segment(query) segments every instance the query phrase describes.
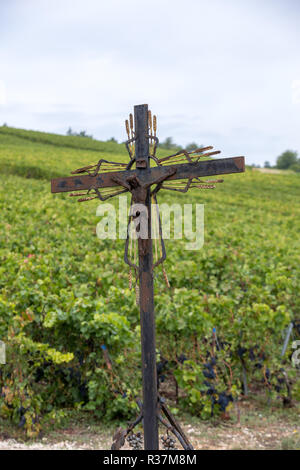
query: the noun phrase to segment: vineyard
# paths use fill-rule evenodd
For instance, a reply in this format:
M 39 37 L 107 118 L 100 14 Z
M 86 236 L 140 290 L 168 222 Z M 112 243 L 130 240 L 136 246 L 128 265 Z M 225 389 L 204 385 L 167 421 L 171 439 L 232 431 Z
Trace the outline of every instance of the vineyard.
M 124 240 L 99 240 L 96 234 L 98 200 L 80 204 L 66 195 L 50 194 L 50 178 L 68 175 L 72 170 L 103 159 L 127 162 L 125 146 L 112 142 L 101 142 L 87 138 L 55 135 L 6 127 L 0 127 L 0 200 L 1 204 L 0 261 L 0 339 L 6 343 L 6 364 L 0 366 L 0 418 L 16 425 L 28 438 L 37 436 L 49 420 L 59 422 L 66 409 L 82 410 L 108 422 L 133 418 L 138 410 L 134 398 L 140 393 L 141 373 L 139 313 L 134 290 L 129 290 L 127 269 L 123 261 Z M 200 251 L 185 250 L 186 240 L 166 240 L 167 258 L 165 265 L 170 284 L 168 289 L 162 271 L 157 270 L 155 280 L 157 340 L 157 366 L 160 394 L 168 400 L 174 413 L 186 412 L 207 420 L 217 416 L 228 417 L 242 396 L 263 394 L 266 407 L 277 401 L 283 407 L 298 407 L 300 399 L 300 370 L 291 362 L 293 340 L 300 340 L 299 253 L 300 223 L 300 175 L 291 173 L 264 174 L 247 169 L 246 174 L 226 176 L 224 183 L 212 191 L 189 191 L 189 203 L 205 204 L 205 243 Z M 185 203 L 184 195 L 164 192 L 158 202 Z M 293 321 L 293 333 L 283 356 L 282 349 L 287 329 Z

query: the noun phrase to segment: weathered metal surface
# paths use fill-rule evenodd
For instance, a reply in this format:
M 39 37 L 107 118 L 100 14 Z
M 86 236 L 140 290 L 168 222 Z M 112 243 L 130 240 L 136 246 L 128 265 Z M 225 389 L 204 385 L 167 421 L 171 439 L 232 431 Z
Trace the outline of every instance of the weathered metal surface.
M 155 184 L 158 179 L 162 176 L 167 176 L 168 171 L 177 169 L 175 174 L 168 176 L 168 181 L 180 179 L 186 179 L 192 177 L 201 177 L 245 172 L 245 164 L 244 157 L 233 157 L 231 158 L 226 158 L 202 161 L 194 163 L 187 163 L 176 165 L 160 166 L 151 168 L 110 172 L 95 176 L 83 175 L 74 176 L 63 178 L 56 178 L 51 180 L 51 189 L 52 193 L 86 190 L 93 188 L 100 188 L 111 187 L 120 185 L 120 180 L 125 183 L 128 178 L 136 176 L 145 184 Z
M 143 419 L 143 415 L 142 411 L 141 411 L 138 416 L 133 422 L 128 425 L 127 429 L 119 428 L 118 428 L 113 437 L 113 443 L 111 447 L 111 450 L 120 450 L 123 446 L 125 444 L 125 440 L 128 435 Z
M 139 296 L 141 331 L 143 394 L 143 405 L 138 401 L 141 412 L 135 421 L 125 430 L 119 429 L 115 435 L 112 449 L 121 449 L 128 434 L 139 423 L 143 420 L 145 450 L 158 450 L 158 420 L 174 434 L 185 449 L 193 449 L 180 426 L 167 408 L 162 399 L 158 400 L 155 339 L 154 299 L 153 286 L 153 268 L 164 261 L 166 255 L 163 243 L 161 226 L 159 221 L 159 231 L 162 242 L 162 257 L 153 265 L 153 257 L 151 231 L 151 196 L 156 202 L 156 194 L 161 189 L 169 189 L 186 193 L 192 187 L 203 189 L 211 188 L 223 180 L 204 181 L 197 179 L 203 177 L 245 172 L 244 157 L 225 158 L 214 160 L 199 160 L 221 153 L 218 151 L 206 152 L 214 147 L 209 146 L 191 151 L 182 150 L 174 154 L 159 160 L 155 155 L 158 140 L 156 136 L 156 116 L 152 118 L 147 105 L 134 106 L 134 125 L 132 113 L 126 123 L 126 130 L 128 137 L 126 145 L 130 158 L 129 164 L 109 162 L 102 159 L 95 165 L 89 165 L 74 171 L 74 176 L 52 179 L 51 184 L 51 193 L 76 192 L 70 195 L 85 196 L 78 202 L 97 198 L 103 200 L 128 191 L 132 196 L 132 202 L 145 205 L 147 209 L 148 225 L 148 238 L 138 238 L 138 265 L 131 262 L 128 257 L 128 236 L 125 245 L 125 260 L 135 271 L 139 280 Z M 156 162 L 156 167 L 150 167 L 150 159 Z M 81 194 L 76 191 L 88 191 Z M 163 411 L 167 421 L 161 415 Z M 136 169 L 131 169 L 135 162 Z M 156 185 L 152 192 L 151 185 Z
M 139 254 L 139 263 L 140 309 L 142 363 L 143 397 L 144 446 L 146 450 L 159 450 L 158 432 L 157 405 L 158 400 L 157 391 L 156 347 L 155 342 L 154 294 L 153 281 L 153 260 L 151 230 L 151 206 L 150 187 L 148 181 L 148 185 L 144 186 L 140 195 L 148 211 L 148 239 L 144 239 L 139 238 L 138 242 Z M 136 160 L 145 161 L 148 169 L 150 166 L 149 157 L 149 140 L 147 136 L 148 126 L 148 105 L 134 106 L 135 130 L 135 138 L 136 136 L 135 148 Z M 137 170 L 139 176 L 142 178 L 143 173 L 150 171 L 147 169 Z M 133 200 L 135 194 L 132 192 Z M 136 201 L 139 202 L 138 196 Z
M 193 450 L 193 447 L 183 430 L 170 411 L 167 407 L 163 399 L 160 398 L 159 400 L 161 408 L 171 426 L 172 430 L 172 431 L 176 436 L 186 450 Z M 176 432 L 173 431 L 176 430 Z
M 157 418 L 162 425 L 178 439 L 184 450 L 194 450 L 194 449 L 188 438 L 170 411 L 167 407 L 164 401 L 161 397 L 158 397 L 157 409 L 155 411 Z M 144 420 L 144 407 L 141 401 L 137 398 L 136 402 L 140 410 L 140 412 L 137 417 L 133 422 L 129 423 L 127 429 L 123 429 L 122 427 L 118 428 L 113 437 L 113 443 L 111 447 L 112 450 L 120 450 L 124 446 L 126 438 L 141 421 Z M 162 418 L 162 413 L 165 415 L 166 419 Z

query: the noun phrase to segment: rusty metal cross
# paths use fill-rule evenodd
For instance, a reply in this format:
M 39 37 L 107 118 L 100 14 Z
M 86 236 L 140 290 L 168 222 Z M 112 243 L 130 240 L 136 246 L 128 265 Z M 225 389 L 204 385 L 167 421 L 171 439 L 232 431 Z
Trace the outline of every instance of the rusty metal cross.
M 209 189 L 223 180 L 201 180 L 205 177 L 234 173 L 245 172 L 244 157 L 213 159 L 206 159 L 221 152 L 212 150 L 212 146 L 200 148 L 189 152 L 184 150 L 160 159 L 155 156 L 158 143 L 156 135 L 156 116 L 152 117 L 147 105 L 136 105 L 134 109 L 134 120 L 132 114 L 126 124 L 128 138 L 126 145 L 130 158 L 129 164 L 101 160 L 95 165 L 90 165 L 76 170 L 71 177 L 52 179 L 51 184 L 52 193 L 72 192 L 72 196 L 80 196 L 80 202 L 96 198 L 103 200 L 130 191 L 133 203 L 145 205 L 147 217 L 147 237 L 138 239 L 138 264 L 133 263 L 128 256 L 129 233 L 125 247 L 125 261 L 136 270 L 139 286 L 143 390 L 143 403 L 138 402 L 141 409 L 139 417 L 125 432 L 116 434 L 113 448 L 119 448 L 124 442 L 126 436 L 138 422 L 143 421 L 145 450 L 159 450 L 158 433 L 158 422 L 164 424 L 169 431 L 173 432 L 185 449 L 192 449 L 192 446 L 158 394 L 157 385 L 155 330 L 153 279 L 153 269 L 167 257 L 163 246 L 161 259 L 153 264 L 151 228 L 151 199 L 156 197 L 159 190 L 163 189 L 186 192 L 191 188 Z M 160 411 L 163 412 L 168 421 L 162 418 Z

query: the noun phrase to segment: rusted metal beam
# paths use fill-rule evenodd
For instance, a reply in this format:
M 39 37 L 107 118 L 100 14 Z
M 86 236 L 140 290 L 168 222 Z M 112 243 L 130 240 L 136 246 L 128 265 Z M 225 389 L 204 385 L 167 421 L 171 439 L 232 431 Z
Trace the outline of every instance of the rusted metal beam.
M 156 354 L 155 335 L 154 300 L 153 273 L 153 259 L 151 229 L 151 206 L 150 187 L 147 191 L 145 205 L 148 210 L 148 238 L 144 240 L 138 238 L 139 258 L 139 284 L 140 296 L 139 300 L 140 308 L 141 338 L 142 366 L 143 394 L 143 416 L 144 438 L 144 446 L 145 450 L 159 450 L 157 407 L 158 403 L 157 386 Z M 137 170 L 140 179 L 144 173 L 150 171 L 148 128 L 148 105 L 139 105 L 134 107 L 135 131 L 136 140 L 135 145 L 136 158 L 141 164 L 141 169 Z M 144 168 L 143 161 L 146 165 Z
M 93 188 L 101 188 L 119 186 L 112 178 L 118 177 L 125 181 L 128 177 L 136 175 L 145 183 L 153 181 L 161 176 L 166 175 L 170 169 L 176 169 L 176 173 L 169 177 L 167 181 L 172 180 L 184 179 L 192 177 L 202 177 L 227 174 L 245 172 L 245 164 L 244 157 L 227 158 L 208 160 L 192 163 L 152 167 L 152 168 L 103 173 L 96 176 L 82 175 L 60 178 L 51 179 L 51 189 L 52 193 L 86 190 Z

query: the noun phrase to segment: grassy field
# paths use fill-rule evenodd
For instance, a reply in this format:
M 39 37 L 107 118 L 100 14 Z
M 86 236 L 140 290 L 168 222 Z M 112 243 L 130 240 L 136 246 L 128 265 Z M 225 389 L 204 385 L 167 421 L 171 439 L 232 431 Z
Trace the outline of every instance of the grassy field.
M 125 146 L 109 142 L 99 142 L 87 138 L 71 137 L 0 127 L 0 261 L 0 338 L 18 342 L 34 357 L 35 365 L 19 362 L 34 375 L 47 355 L 48 373 L 37 385 L 40 401 L 35 403 L 29 392 L 22 398 L 15 387 L 16 380 L 29 387 L 25 372 L 20 376 L 18 366 L 11 363 L 8 355 L 9 379 L 2 373 L 2 386 L 6 386 L 13 395 L 2 402 L 2 415 L 17 424 L 26 415 L 18 410 L 32 407 L 32 419 L 58 409 L 82 407 L 110 420 L 131 416 L 134 408 L 128 399 L 139 391 L 139 321 L 134 292 L 129 290 L 127 271 L 123 261 L 124 240 L 98 240 L 95 229 L 100 217 L 96 217 L 97 200 L 80 204 L 65 194 L 50 194 L 50 178 L 67 175 L 73 170 L 103 158 L 116 161 L 127 161 Z M 156 277 L 157 346 L 160 357 L 168 361 L 169 367 L 164 373 L 167 392 L 175 412 L 185 412 L 208 419 L 211 412 L 211 402 L 203 399 L 203 364 L 211 358 L 211 331 L 215 326 L 220 339 L 231 347 L 220 352 L 221 365 L 212 379 L 215 389 L 212 395 L 219 397 L 224 390 L 238 401 L 241 391 L 241 370 L 244 363 L 248 372 L 250 394 L 266 387 L 266 400 L 278 400 L 278 378 L 283 365 L 288 371 L 294 406 L 300 401 L 299 372 L 290 365 L 291 346 L 282 361 L 280 357 L 284 331 L 290 321 L 299 322 L 300 299 L 299 295 L 300 175 L 290 173 L 266 174 L 247 169 L 246 174 L 225 176 L 225 182 L 212 191 L 189 191 L 188 196 L 167 191 L 159 194 L 159 202 L 196 203 L 205 204 L 205 244 L 200 251 L 185 251 L 186 240 L 168 240 L 166 267 L 171 286 L 168 291 L 159 270 Z M 100 348 L 101 343 L 107 345 L 114 364 L 113 376 L 107 369 Z M 60 382 L 50 386 L 51 378 L 61 363 L 70 363 L 73 372 L 63 370 Z M 62 354 L 72 354 L 72 360 L 45 352 L 42 360 L 37 358 L 41 350 L 40 344 L 45 344 Z M 180 393 L 175 400 L 171 377 L 176 378 Z M 189 359 L 183 363 L 177 360 L 183 354 Z M 65 397 L 66 382 L 71 384 Z M 51 406 L 42 405 L 48 400 Z

